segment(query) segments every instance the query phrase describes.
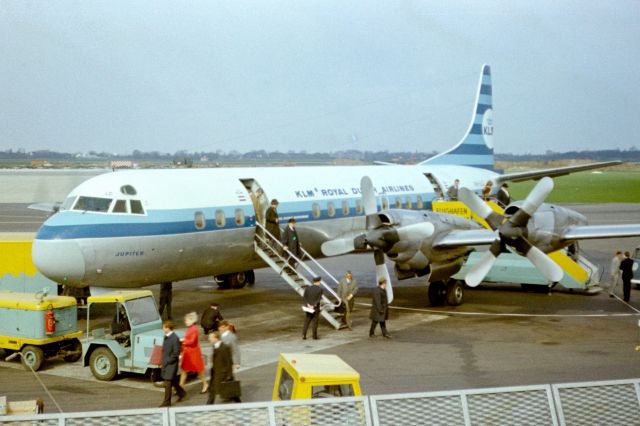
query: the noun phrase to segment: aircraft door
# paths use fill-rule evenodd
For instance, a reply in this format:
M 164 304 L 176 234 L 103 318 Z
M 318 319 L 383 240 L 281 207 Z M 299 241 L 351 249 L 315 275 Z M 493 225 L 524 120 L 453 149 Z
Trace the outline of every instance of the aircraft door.
M 256 221 L 260 223 L 264 226 L 265 224 L 265 215 L 266 211 L 269 206 L 269 201 L 263 189 L 255 179 L 248 178 L 250 179 L 240 179 L 242 183 L 246 188 L 253 205 L 255 213 Z
M 425 173 L 425 175 L 431 184 L 433 188 L 435 195 L 435 200 L 444 200 L 444 193 L 441 185 L 437 179 L 433 174 L 429 173 Z

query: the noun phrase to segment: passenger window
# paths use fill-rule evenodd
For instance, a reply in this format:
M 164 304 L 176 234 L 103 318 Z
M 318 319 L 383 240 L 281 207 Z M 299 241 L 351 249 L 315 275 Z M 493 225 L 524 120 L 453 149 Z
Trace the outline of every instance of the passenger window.
M 105 198 L 91 197 L 80 196 L 74 207 L 74 210 L 84 211 L 103 212 L 107 212 L 111 203 L 112 199 Z
M 140 200 L 130 200 L 130 203 L 131 213 L 136 214 L 143 214 L 145 213 Z
M 356 213 L 358 214 L 362 214 L 363 212 L 363 207 L 361 199 L 356 199 L 356 203 L 355 201 L 356 207 Z
M 312 206 L 312 216 L 315 218 L 319 218 L 321 214 L 321 212 L 320 205 L 317 203 L 313 203 Z
M 115 213 L 128 213 L 126 200 L 116 200 L 112 212 Z
M 226 223 L 226 220 L 224 212 L 221 210 L 216 210 L 215 214 L 216 222 L 216 226 L 219 227 L 224 227 Z
M 206 225 L 206 221 L 204 213 L 200 211 L 196 211 L 194 215 L 194 222 L 196 229 L 200 230 L 204 229 Z
M 405 204 L 405 208 L 407 209 L 411 209 L 412 207 L 412 201 L 410 196 L 406 196 Z
M 402 201 L 400 197 L 396 197 L 395 202 L 395 207 L 399 209 L 402 208 Z
M 334 203 L 333 202 L 329 202 L 327 205 L 327 212 L 329 217 L 334 217 L 336 212 Z
M 235 221 L 236 225 L 240 226 L 244 224 L 245 220 L 245 218 L 244 211 L 241 209 L 236 209 L 235 212 Z
M 136 195 L 137 193 L 137 192 L 134 187 L 133 187 L 130 185 L 125 185 L 120 188 L 120 189 L 123 194 L 128 195 Z
M 416 205 L 417 209 L 421 210 L 424 209 L 424 204 L 423 199 L 421 195 L 418 195 L 417 197 L 417 201 Z
M 350 211 L 349 204 L 347 200 L 343 200 L 342 203 L 342 212 L 343 216 L 345 216 L 349 215 Z
M 387 198 L 386 197 L 382 197 L 382 201 L 381 199 L 382 205 L 382 210 L 386 210 L 389 209 L 389 202 Z
M 281 371 L 280 380 L 278 386 L 278 396 L 279 400 L 290 400 L 292 396 L 293 384 L 293 379 L 287 371 L 283 368 Z

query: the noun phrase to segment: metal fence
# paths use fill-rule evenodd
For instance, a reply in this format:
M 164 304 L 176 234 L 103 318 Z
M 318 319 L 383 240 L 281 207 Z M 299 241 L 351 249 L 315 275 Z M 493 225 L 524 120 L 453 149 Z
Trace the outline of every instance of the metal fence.
M 0 417 L 0 423 L 10 425 L 78 425 L 115 426 L 156 425 L 160 426 L 205 425 L 367 425 L 563 425 L 640 425 L 640 379 L 614 381 L 545 385 L 386 395 L 295 401 L 286 401 L 130 410 Z

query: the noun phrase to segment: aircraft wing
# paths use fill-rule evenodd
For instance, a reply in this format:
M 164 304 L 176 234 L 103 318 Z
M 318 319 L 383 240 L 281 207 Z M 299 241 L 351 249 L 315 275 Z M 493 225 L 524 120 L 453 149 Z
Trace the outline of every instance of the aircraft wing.
M 487 229 L 479 229 L 477 230 L 455 230 L 447 233 L 441 237 L 437 238 L 434 242 L 432 246 L 440 248 L 479 245 L 491 245 L 498 237 L 497 232 Z
M 554 177 L 565 175 L 572 173 L 589 170 L 602 168 L 622 164 L 622 161 L 610 161 L 606 162 L 601 162 L 555 168 L 534 170 L 522 172 L 503 174 L 495 179 L 496 183 L 509 182 L 517 182 L 531 180 L 538 180 L 545 176 Z
M 561 234 L 561 238 L 564 240 L 600 239 L 601 238 L 615 238 L 640 236 L 640 224 L 624 224 L 620 225 L 599 225 L 573 226 L 565 229 Z

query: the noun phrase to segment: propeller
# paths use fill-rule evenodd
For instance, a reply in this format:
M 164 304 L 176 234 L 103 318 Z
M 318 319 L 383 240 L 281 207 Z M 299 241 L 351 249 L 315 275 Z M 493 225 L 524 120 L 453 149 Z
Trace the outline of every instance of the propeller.
M 477 215 L 488 222 L 492 229 L 497 230 L 498 234 L 496 239 L 489 249 L 469 271 L 464 279 L 469 286 L 475 287 L 482 281 L 493 265 L 497 257 L 504 249 L 504 245 L 509 245 L 529 259 L 546 278 L 553 282 L 559 281 L 565 272 L 550 258 L 527 240 L 527 223 L 551 192 L 553 188 L 553 180 L 545 176 L 531 191 L 521 205 L 518 211 L 513 215 L 507 218 L 494 211 L 474 193 L 466 188 L 461 188 L 459 192 L 459 198 Z

